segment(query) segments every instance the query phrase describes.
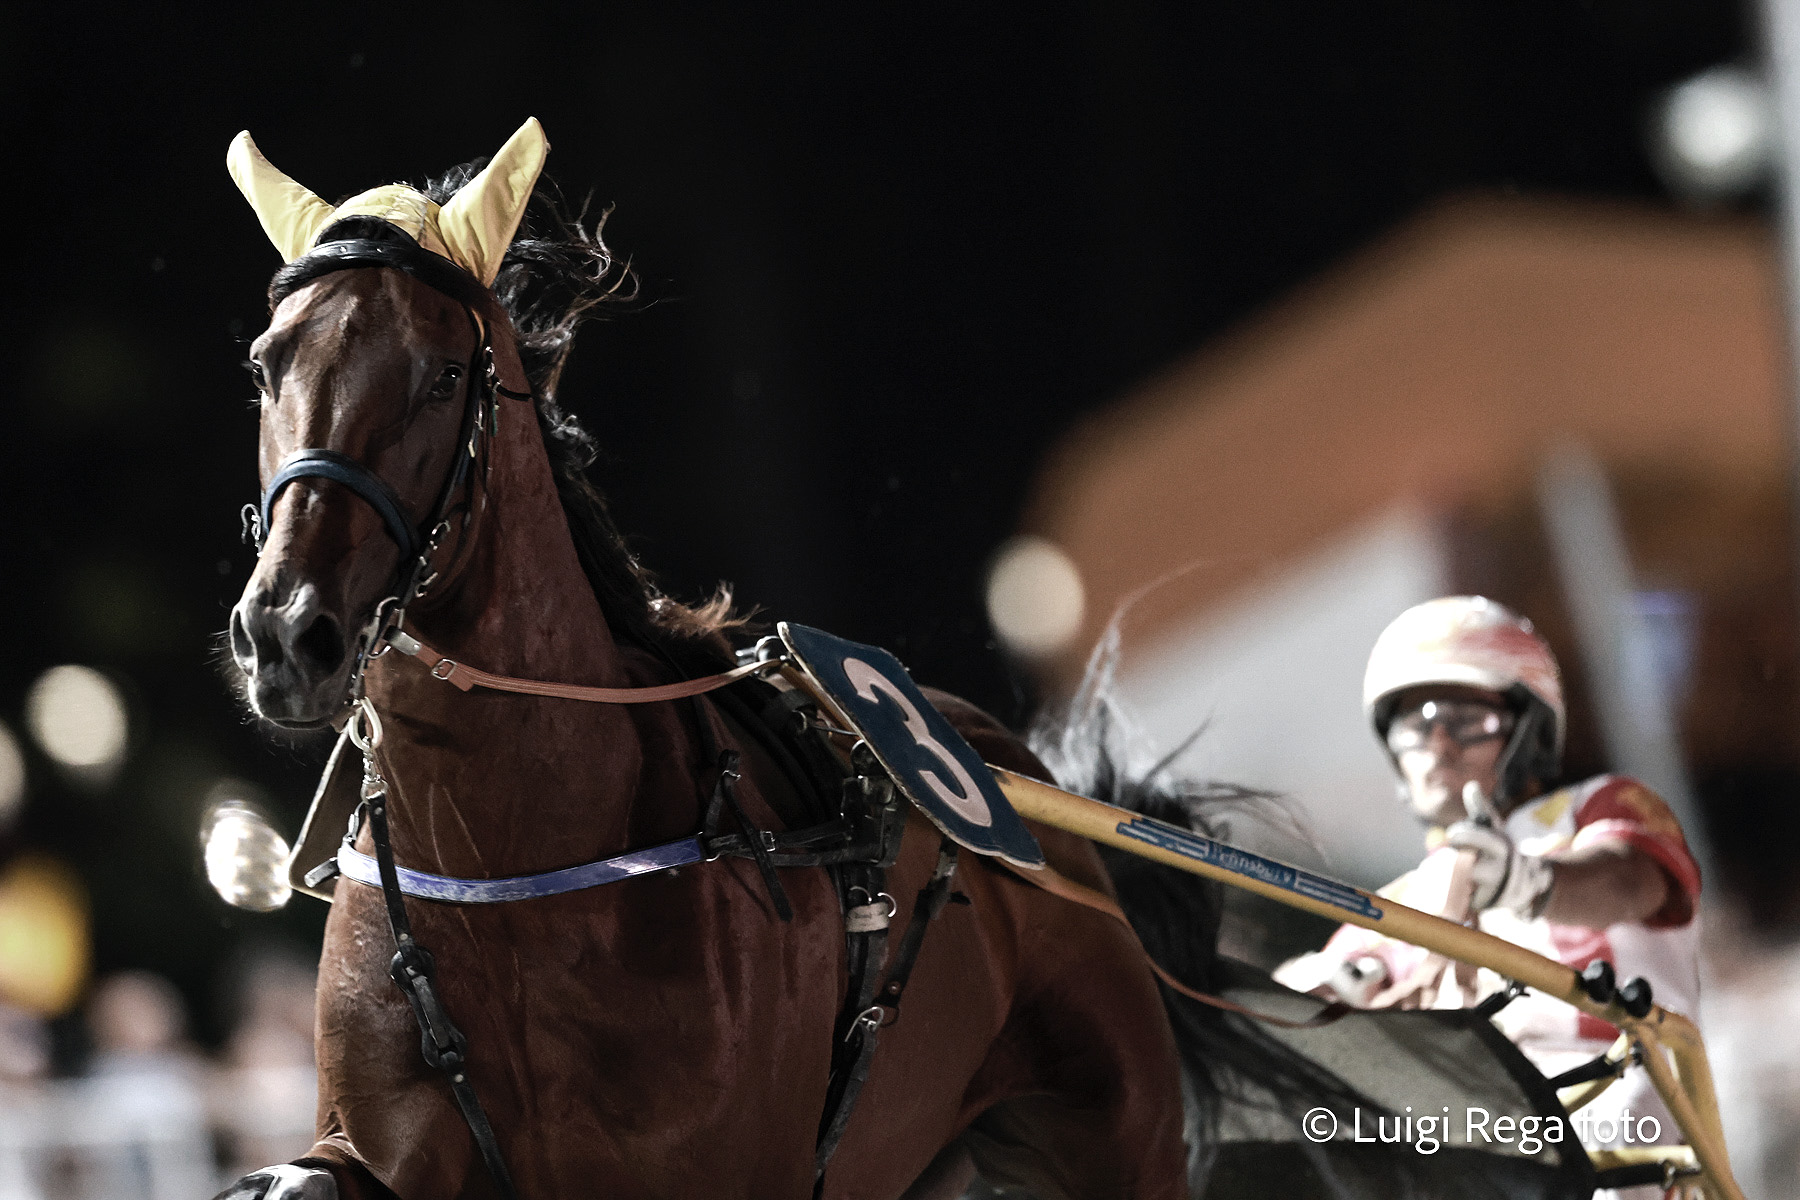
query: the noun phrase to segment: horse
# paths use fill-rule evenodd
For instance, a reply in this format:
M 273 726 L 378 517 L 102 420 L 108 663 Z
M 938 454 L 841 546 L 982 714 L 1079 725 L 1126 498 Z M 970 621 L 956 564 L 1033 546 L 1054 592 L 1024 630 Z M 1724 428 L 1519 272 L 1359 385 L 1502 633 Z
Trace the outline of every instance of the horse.
M 849 971 L 843 903 L 827 869 L 781 869 L 777 893 L 753 857 L 729 857 L 594 888 L 493 906 L 404 902 L 411 934 L 435 956 L 437 997 L 466 1038 L 465 1070 L 511 1179 L 489 1171 L 455 1094 L 423 1060 L 410 1001 L 388 978 L 397 945 L 380 888 L 337 879 L 321 952 L 316 1033 L 319 1086 L 317 1142 L 305 1156 L 242 1178 L 221 1195 L 266 1200 L 550 1196 L 923 1197 L 958 1195 L 973 1174 L 1044 1197 L 1168 1199 L 1188 1195 L 1180 1055 L 1161 995 L 1130 931 L 981 860 L 965 861 L 910 975 L 904 1017 L 885 1029 L 841 1141 L 821 1176 L 815 1156 Z M 279 730 L 342 728 L 356 699 L 378 712 L 393 860 L 409 869 L 468 880 L 533 876 L 691 835 L 705 821 L 722 749 L 743 754 L 732 800 L 757 832 L 786 829 L 780 779 L 706 700 L 622 705 L 449 688 L 418 662 L 371 645 L 401 603 L 409 631 L 452 660 L 519 677 L 601 688 L 642 688 L 734 665 L 729 642 L 741 626 L 725 595 L 691 606 L 663 595 L 627 548 L 585 472 L 593 446 L 556 394 L 576 326 L 622 294 L 623 273 L 600 238 L 535 170 L 514 198 L 483 195 L 460 210 L 515 207 L 482 276 L 440 253 L 419 212 L 448 224 L 458 198 L 518 168 L 512 141 L 484 171 L 477 162 L 370 204 L 329 207 L 249 150 L 249 194 L 274 237 L 273 188 L 313 222 L 271 285 L 271 322 L 248 352 L 261 408 L 258 462 L 266 485 L 303 451 L 339 465 L 286 479 L 265 495 L 260 553 L 226 635 L 252 713 Z M 994 719 L 937 692 L 930 699 L 988 762 L 1047 779 L 1045 767 Z M 909 910 L 943 858 L 936 829 L 911 814 L 885 888 L 892 910 Z M 1034 831 L 1055 871 L 1104 892 L 1108 876 L 1088 842 L 1041 826 Z M 351 846 L 376 855 L 372 822 L 363 820 Z
M 742 676 L 732 644 L 750 637 L 726 590 L 697 605 L 667 597 L 628 549 L 588 474 L 594 444 L 557 395 L 576 328 L 630 295 L 629 273 L 540 171 L 547 145 L 532 120 L 493 159 L 330 205 L 278 171 L 240 134 L 228 162 L 286 262 L 270 283 L 270 322 L 247 356 L 259 397 L 262 503 L 246 513 L 260 551 L 225 638 L 255 718 L 281 731 L 346 729 L 365 753 L 363 800 L 343 845 L 380 873 L 333 881 L 317 986 L 317 1140 L 305 1156 L 242 1177 L 220 1200 L 362 1200 L 567 1196 L 950 1199 L 979 1179 L 1048 1200 L 1172 1200 L 1190 1195 L 1190 1142 L 1203 1139 L 1213 1059 L 1267 1080 L 1306 1075 L 1215 1013 L 1197 1015 L 1152 975 L 1134 929 L 986 858 L 963 855 L 907 805 L 880 893 L 854 898 L 857 864 L 795 866 L 768 852 L 806 819 L 796 774 L 727 700 L 745 681 L 703 695 L 682 681 Z M 716 830 L 723 808 L 737 816 L 737 852 L 596 886 L 489 905 L 442 903 L 403 896 L 402 870 L 467 882 L 537 878 Z M 1217 898 L 1192 879 L 1172 893 L 1166 878 L 1124 911 L 1202 987 L 1217 930 Z M 988 763 L 1049 780 L 1041 759 L 989 715 L 946 693 L 927 700 Z M 1034 825 L 1049 872 L 1110 896 L 1110 873 L 1089 842 Z M 888 951 L 884 1003 L 859 1010 L 883 963 L 851 927 L 881 907 L 916 919 Z M 509 691 L 447 686 L 470 672 L 544 685 Z

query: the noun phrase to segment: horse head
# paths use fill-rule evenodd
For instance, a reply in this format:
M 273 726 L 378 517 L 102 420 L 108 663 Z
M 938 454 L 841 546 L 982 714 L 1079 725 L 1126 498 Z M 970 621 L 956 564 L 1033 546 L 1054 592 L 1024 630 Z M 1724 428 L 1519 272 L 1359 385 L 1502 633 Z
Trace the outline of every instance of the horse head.
M 260 473 L 264 489 L 256 520 L 259 561 L 230 619 L 229 647 L 255 713 L 290 729 L 321 726 L 342 712 L 383 621 L 425 592 L 460 560 L 482 500 L 482 471 L 502 395 L 525 400 L 531 394 L 509 319 L 491 290 L 542 167 L 547 144 L 533 119 L 513 136 L 494 159 L 441 205 L 405 184 L 376 188 L 333 208 L 268 164 L 245 133 L 234 141 L 227 164 L 287 263 L 271 284 L 272 323 L 252 345 L 247 364 L 260 394 Z

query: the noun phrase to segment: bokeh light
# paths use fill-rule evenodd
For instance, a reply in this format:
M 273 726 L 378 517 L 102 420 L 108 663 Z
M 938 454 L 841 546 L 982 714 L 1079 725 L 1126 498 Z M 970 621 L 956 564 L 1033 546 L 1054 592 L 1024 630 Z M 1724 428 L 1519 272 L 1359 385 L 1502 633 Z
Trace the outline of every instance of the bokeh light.
M 124 759 L 129 739 L 129 722 L 124 698 L 115 684 L 100 672 L 85 666 L 63 665 L 45 672 L 32 686 L 26 700 L 27 725 L 32 736 L 49 757 L 81 779 L 103 785 L 111 780 Z
M 1672 189 L 1690 200 L 1703 203 L 1729 199 L 1747 192 L 1764 178 L 1772 163 L 1775 150 L 1774 112 L 1768 88 L 1760 78 L 1737 66 L 1713 68 L 1672 87 L 1662 100 L 1656 146 L 1658 165 Z
M 0 877 L 0 1000 L 45 1017 L 59 1016 L 74 1004 L 85 984 L 89 965 L 89 937 L 85 892 L 73 872 L 57 860 L 35 855 L 15 860 Z
M 1085 592 L 1077 569 L 1064 550 L 1041 537 L 1027 535 L 1011 539 L 1000 548 L 990 571 L 986 594 L 987 612 L 995 631 L 1012 651 L 1031 657 L 1050 655 L 1066 647 L 1079 631 L 1085 608 Z
M 0 724 L 0 832 L 9 826 L 19 813 L 25 797 L 27 780 L 24 758 L 16 738 L 4 724 Z
M 253 803 L 232 796 L 229 784 L 214 789 L 215 799 L 208 809 L 202 824 L 203 858 L 207 879 L 219 896 L 234 907 L 256 912 L 272 912 L 285 906 L 292 894 L 285 870 L 291 847 Z

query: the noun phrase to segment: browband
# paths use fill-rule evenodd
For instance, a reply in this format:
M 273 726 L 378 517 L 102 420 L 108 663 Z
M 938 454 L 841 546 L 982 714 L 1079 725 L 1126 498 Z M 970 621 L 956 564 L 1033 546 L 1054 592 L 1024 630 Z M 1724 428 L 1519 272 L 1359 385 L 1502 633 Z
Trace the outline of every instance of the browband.
M 468 272 L 447 259 L 408 240 L 351 238 L 321 243 L 305 255 L 276 271 L 268 289 L 272 308 L 298 289 L 326 274 L 357 267 L 385 267 L 403 271 L 436 290 L 478 312 L 486 310 L 494 301 L 493 293 Z

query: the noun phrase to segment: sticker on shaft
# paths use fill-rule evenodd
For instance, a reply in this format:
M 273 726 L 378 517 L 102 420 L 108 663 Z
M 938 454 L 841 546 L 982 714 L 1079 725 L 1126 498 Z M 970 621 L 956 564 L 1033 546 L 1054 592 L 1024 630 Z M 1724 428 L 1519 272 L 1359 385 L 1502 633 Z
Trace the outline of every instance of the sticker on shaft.
M 1354 887 L 1253 854 L 1174 826 L 1143 817 L 1119 823 L 1116 830 L 1121 834 L 1174 853 L 1363 917 L 1379 919 L 1382 912 Z

